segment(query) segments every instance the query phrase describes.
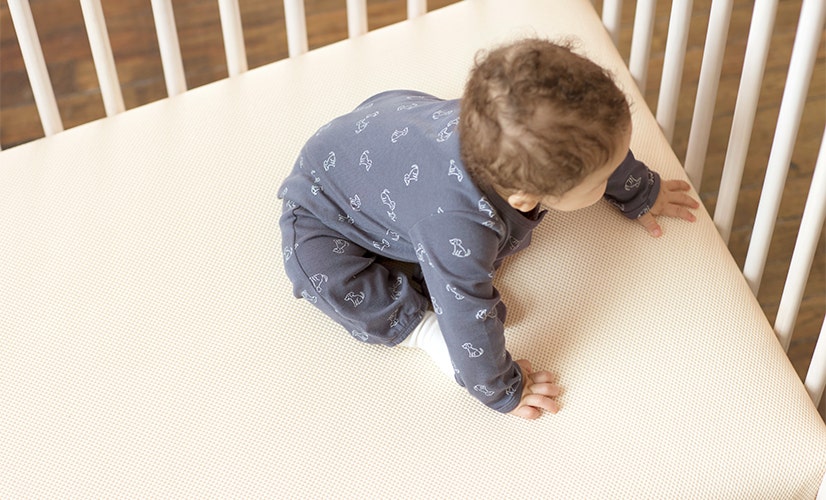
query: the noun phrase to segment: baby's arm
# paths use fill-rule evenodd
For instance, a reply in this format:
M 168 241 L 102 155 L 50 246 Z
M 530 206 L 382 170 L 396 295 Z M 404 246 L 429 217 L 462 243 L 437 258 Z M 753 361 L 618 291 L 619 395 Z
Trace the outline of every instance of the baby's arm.
M 559 410 L 559 404 L 553 398 L 558 396 L 562 390 L 553 381 L 552 375 L 547 371 L 532 372 L 531 365 L 528 360 L 522 359 L 517 361 L 523 376 L 523 393 L 519 404 L 510 414 L 531 420 L 540 417 L 543 410 L 556 414 Z
M 699 203 L 686 193 L 691 189 L 688 183 L 680 180 L 661 180 L 659 174 L 649 169 L 645 164 L 634 157 L 630 149 L 625 159 L 610 176 L 606 188 L 605 197 L 628 218 L 638 220 L 652 237 L 660 237 L 663 231 L 655 219 L 661 215 L 680 218 L 690 222 L 694 221 L 696 217 L 687 209 L 695 209 L 699 207 Z

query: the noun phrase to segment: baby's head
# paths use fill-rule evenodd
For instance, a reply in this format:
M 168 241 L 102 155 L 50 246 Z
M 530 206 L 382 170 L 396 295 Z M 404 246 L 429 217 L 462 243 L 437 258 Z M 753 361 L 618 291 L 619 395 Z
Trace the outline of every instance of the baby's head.
M 606 70 L 589 60 L 572 52 L 570 47 L 539 39 L 526 39 L 491 51 L 479 57 L 469 77 L 461 103 L 460 133 L 462 158 L 467 169 L 476 180 L 492 187 L 517 209 L 528 211 L 540 202 L 561 210 L 572 210 L 593 204 L 603 195 L 608 176 L 626 156 L 630 140 L 631 120 L 629 106 L 625 97 Z

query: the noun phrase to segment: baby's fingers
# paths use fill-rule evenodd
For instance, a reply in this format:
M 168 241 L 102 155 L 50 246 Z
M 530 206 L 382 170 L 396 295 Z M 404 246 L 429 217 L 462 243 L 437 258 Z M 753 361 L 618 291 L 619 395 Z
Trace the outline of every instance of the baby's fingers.
M 692 188 L 687 182 L 680 180 L 664 180 L 663 183 L 664 188 L 670 191 L 688 191 Z
M 686 207 L 696 208 L 698 207 L 687 204 L 669 204 L 662 208 L 661 214 L 670 217 L 679 218 L 685 220 L 689 222 L 694 222 L 697 218 Z
M 531 420 L 536 419 L 542 414 L 541 410 L 527 405 L 521 405 L 512 411 L 511 414 L 518 417 L 525 419 Z
M 546 383 L 535 383 L 531 385 L 530 390 L 532 394 L 538 394 L 550 397 L 558 397 L 561 393 L 561 388 L 557 385 L 553 383 L 548 382 Z
M 550 397 L 542 394 L 534 393 L 526 396 L 522 399 L 522 405 L 551 412 L 551 413 L 556 414 L 559 410 L 559 406 L 557 402 Z
M 686 207 L 694 209 L 699 208 L 699 203 L 692 197 L 684 192 L 680 191 L 673 191 L 669 193 L 667 204 L 669 205 L 673 205 Z
M 650 212 L 648 212 L 641 216 L 638 221 L 646 230 L 652 237 L 660 237 L 662 234 L 662 230 L 655 218 Z

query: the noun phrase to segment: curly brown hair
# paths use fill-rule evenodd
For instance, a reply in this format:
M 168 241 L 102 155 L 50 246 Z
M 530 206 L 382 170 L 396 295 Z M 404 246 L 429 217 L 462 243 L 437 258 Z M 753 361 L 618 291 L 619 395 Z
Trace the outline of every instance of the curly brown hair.
M 477 181 L 494 187 L 507 194 L 519 191 L 542 196 L 559 196 L 579 183 L 589 174 L 605 164 L 614 154 L 621 143 L 620 137 L 631 128 L 631 118 L 628 102 L 607 71 L 588 59 L 574 53 L 570 44 L 564 45 L 541 39 L 526 39 L 478 55 L 466 85 L 461 104 L 461 119 L 459 125 L 462 159 L 468 171 Z

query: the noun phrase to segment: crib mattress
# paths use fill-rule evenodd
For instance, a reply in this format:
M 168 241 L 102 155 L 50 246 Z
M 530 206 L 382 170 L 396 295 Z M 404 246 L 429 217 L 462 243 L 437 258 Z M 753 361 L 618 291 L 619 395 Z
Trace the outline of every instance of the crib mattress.
M 664 219 L 665 236 L 656 240 L 604 203 L 573 213 L 551 213 L 535 233 L 532 247 L 506 262 L 496 282 L 509 308 L 506 340 L 513 355 L 555 373 L 564 389 L 560 413 L 529 422 L 488 410 L 446 377 L 419 351 L 362 345 L 303 301 L 294 298 L 282 267 L 276 191 L 306 137 L 323 123 L 383 89 L 412 88 L 447 98 L 458 97 L 477 49 L 529 35 L 576 39 L 581 52 L 612 69 L 634 103 L 634 153 L 665 177 L 685 177 L 588 0 L 465 1 L 409 22 L 395 25 L 0 153 L 0 497 L 344 497 L 813 498 L 826 471 L 826 429 L 706 212 L 699 210 L 696 224 Z

